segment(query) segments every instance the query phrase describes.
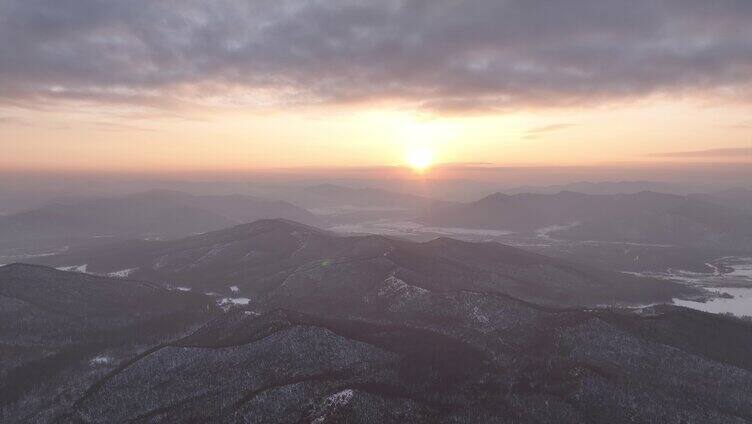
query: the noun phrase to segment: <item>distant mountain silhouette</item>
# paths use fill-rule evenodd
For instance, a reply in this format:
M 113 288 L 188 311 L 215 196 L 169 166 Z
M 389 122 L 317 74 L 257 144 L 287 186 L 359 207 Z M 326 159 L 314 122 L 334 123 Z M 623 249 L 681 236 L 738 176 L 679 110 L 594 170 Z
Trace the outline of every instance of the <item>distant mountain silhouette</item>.
M 317 218 L 305 210 L 281 201 L 273 201 L 247 196 L 196 196 L 174 191 L 155 190 L 117 198 L 101 198 L 65 203 L 50 204 L 41 208 L 6 216 L 0 218 L 0 238 L 6 243 L 13 241 L 24 243 L 33 243 L 39 240 L 52 239 L 99 237 L 104 236 L 121 238 L 162 237 L 174 237 L 209 231 L 235 224 L 266 218 L 287 218 L 309 223 L 317 223 Z
M 424 217 L 423 221 L 440 226 L 499 229 L 528 232 L 554 226 L 569 226 L 548 233 L 557 237 L 574 240 L 589 240 L 690 245 L 728 243 L 732 245 L 748 247 L 752 245 L 752 214 L 689 196 L 683 196 L 645 191 L 633 194 L 593 195 L 571 192 L 562 192 L 555 194 L 528 194 L 507 195 L 498 193 L 474 202 L 444 208 Z
M 681 185 L 657 181 L 602 181 L 596 182 L 584 181 L 565 184 L 542 186 L 522 186 L 504 190 L 504 193 L 509 194 L 538 193 L 536 194 L 555 194 L 564 191 L 570 191 L 588 194 L 631 194 L 646 191 L 652 191 L 668 193 L 682 193 L 686 192 L 686 188 Z
M 691 194 L 690 196 L 697 199 L 718 204 L 723 206 L 736 208 L 752 212 L 752 190 L 745 188 L 735 188 L 727 190 L 709 193 L 697 194 Z

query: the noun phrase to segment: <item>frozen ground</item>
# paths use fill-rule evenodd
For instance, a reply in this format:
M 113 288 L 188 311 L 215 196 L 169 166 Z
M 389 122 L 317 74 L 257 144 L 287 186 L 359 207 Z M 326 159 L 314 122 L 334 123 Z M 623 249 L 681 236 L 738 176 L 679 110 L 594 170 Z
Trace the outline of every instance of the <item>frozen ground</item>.
M 708 289 L 725 296 L 711 299 L 705 302 L 698 302 L 675 299 L 674 303 L 678 305 L 713 313 L 730 313 L 737 316 L 752 316 L 752 288 L 727 287 L 725 288 L 714 288 Z
M 720 295 L 704 302 L 698 302 L 678 299 L 674 299 L 674 304 L 713 313 L 729 313 L 739 316 L 752 316 L 752 258 L 744 257 L 725 257 L 709 265 L 718 270 L 725 266 L 734 269 L 729 273 L 702 274 L 679 270 L 670 270 L 665 273 L 642 273 L 637 275 L 642 275 L 678 281 L 688 284 L 700 286 L 705 288 Z
M 330 227 L 328 230 L 341 233 L 362 233 L 409 237 L 419 235 L 455 236 L 498 237 L 513 234 L 511 231 L 480 229 L 441 227 L 428 226 L 418 223 L 410 221 L 394 221 L 385 220 L 381 221 L 364 222 L 356 224 L 347 224 Z

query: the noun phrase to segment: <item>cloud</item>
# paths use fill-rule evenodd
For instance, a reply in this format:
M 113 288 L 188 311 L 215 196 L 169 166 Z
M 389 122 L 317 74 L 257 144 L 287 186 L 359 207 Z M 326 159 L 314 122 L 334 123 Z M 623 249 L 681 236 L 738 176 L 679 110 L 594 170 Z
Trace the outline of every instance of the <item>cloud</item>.
M 573 126 L 572 124 L 562 123 L 557 124 L 552 124 L 534 128 L 529 129 L 525 132 L 524 139 L 534 139 L 547 134 L 563 130 L 569 128 Z
M 265 0 L 246 1 L 152 0 L 111 1 L 91 0 L 7 0 L 0 3 L 0 102 L 76 101 L 125 103 L 162 108 L 178 103 L 211 100 L 230 103 L 304 105 L 377 101 L 400 101 L 423 109 L 454 113 L 504 110 L 518 107 L 571 105 L 690 90 L 746 91 L 752 83 L 752 2 L 745 0 L 575 0 L 566 2 L 515 0 L 385 0 L 381 1 Z
M 0 127 L 7 126 L 11 126 L 33 128 L 55 129 L 58 130 L 67 129 L 69 126 L 60 124 L 47 122 L 43 122 L 26 118 L 13 116 L 0 116 Z
M 127 132 L 137 131 L 146 132 L 154 132 L 158 131 L 152 128 L 140 127 L 142 126 L 123 124 L 118 122 L 102 121 L 90 123 L 94 128 L 105 131 L 120 132 L 126 131 Z
M 650 154 L 645 156 L 657 158 L 741 158 L 747 156 L 752 157 L 752 147 L 741 147 L 739 148 L 721 148 L 704 150 L 656 153 Z

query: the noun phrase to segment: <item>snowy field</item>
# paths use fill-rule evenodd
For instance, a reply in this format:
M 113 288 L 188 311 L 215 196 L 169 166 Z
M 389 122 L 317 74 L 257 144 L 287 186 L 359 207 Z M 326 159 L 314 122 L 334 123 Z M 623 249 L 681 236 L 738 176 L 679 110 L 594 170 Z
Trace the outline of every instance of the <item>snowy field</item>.
M 715 264 L 707 264 L 719 270 L 718 265 L 733 268 L 732 272 L 728 273 L 702 274 L 679 270 L 670 270 L 665 273 L 636 273 L 640 275 L 668 279 L 702 287 L 721 296 L 702 302 L 674 299 L 673 304 L 713 313 L 729 313 L 739 316 L 752 316 L 752 258 L 746 257 L 727 257 L 719 259 Z
M 477 229 L 442 227 L 427 226 L 419 223 L 408 221 L 395 221 L 383 220 L 353 224 L 347 224 L 335 226 L 328 228 L 331 231 L 348 234 L 356 233 L 377 234 L 393 236 L 402 236 L 407 237 L 421 235 L 454 236 L 491 237 L 499 237 L 513 234 L 515 232 L 499 230 Z

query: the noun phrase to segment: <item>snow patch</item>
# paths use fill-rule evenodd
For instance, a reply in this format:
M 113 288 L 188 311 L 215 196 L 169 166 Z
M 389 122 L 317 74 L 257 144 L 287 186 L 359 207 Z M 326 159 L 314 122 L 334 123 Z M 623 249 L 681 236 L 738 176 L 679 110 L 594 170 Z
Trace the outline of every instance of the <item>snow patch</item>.
M 325 404 L 334 405 L 345 405 L 350 402 L 354 395 L 354 391 L 351 389 L 347 389 L 342 391 L 341 391 L 330 396 L 326 399 Z
M 317 424 L 322 424 L 326 422 L 328 417 L 334 414 L 336 410 L 349 404 L 354 396 L 354 391 L 351 389 L 346 389 L 333 394 L 326 398 L 320 407 L 318 412 L 314 416 L 316 417 L 310 422 Z
M 242 297 L 234 298 L 224 297 L 217 300 L 217 305 L 221 308 L 226 311 L 230 309 L 231 307 L 236 306 L 245 306 L 249 305 L 251 300 L 250 298 Z
M 730 313 L 739 317 L 752 316 L 752 288 L 744 287 L 724 287 L 720 288 L 709 288 L 709 290 L 723 296 L 710 299 L 704 302 L 698 302 L 687 300 L 677 299 L 673 299 L 673 303 L 677 305 L 712 313 Z
M 103 355 L 100 355 L 96 356 L 90 360 L 90 365 L 94 366 L 95 365 L 101 365 L 108 364 L 112 363 L 113 359 L 112 357 Z
M 673 299 L 674 304 L 713 313 L 730 313 L 737 316 L 752 316 L 752 258 L 744 257 L 726 256 L 705 264 L 715 272 L 711 273 L 700 273 L 683 270 L 669 269 L 664 272 L 626 272 L 631 274 L 675 281 L 692 286 L 698 286 L 720 295 L 702 302 L 680 299 Z M 725 272 L 730 268 L 732 272 Z
M 551 240 L 550 234 L 554 232 L 561 231 L 573 228 L 581 224 L 578 222 L 572 222 L 574 223 L 563 225 L 553 225 L 541 228 L 535 231 L 536 236 L 543 239 Z
M 718 267 L 711 263 L 705 263 L 704 265 L 712 269 L 713 271 L 713 275 L 717 276 L 722 274 L 720 269 Z
M 230 286 L 230 290 L 234 293 L 240 292 L 239 291 L 239 287 L 237 286 Z
M 111 277 L 123 278 L 127 277 L 137 270 L 138 270 L 137 266 L 136 268 L 132 268 L 126 269 L 121 270 L 108 273 L 107 275 Z
M 393 275 L 384 280 L 384 285 L 380 287 L 377 293 L 379 297 L 396 296 L 406 298 L 410 298 L 428 293 L 428 290 L 416 286 L 410 285 Z
M 84 264 L 82 265 L 75 265 L 69 266 L 57 267 L 58 270 L 67 271 L 77 272 L 82 273 L 87 273 L 88 264 Z

